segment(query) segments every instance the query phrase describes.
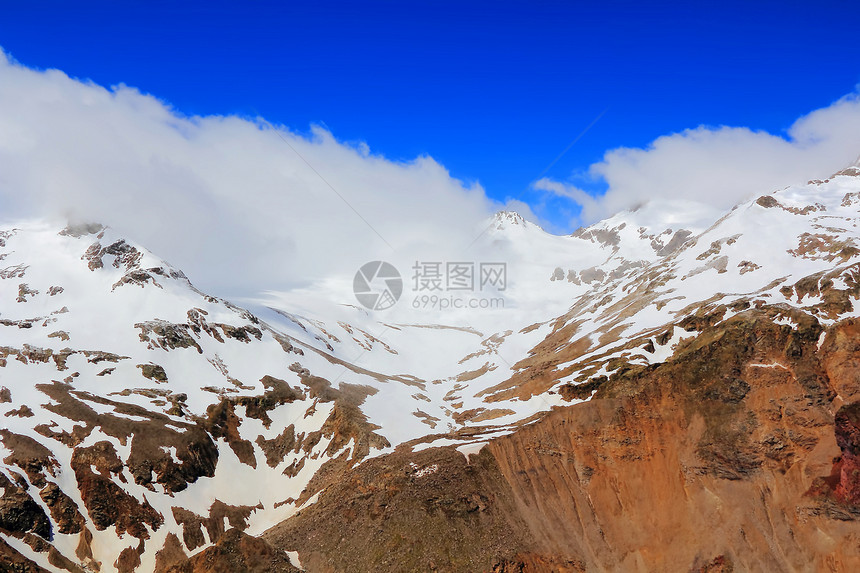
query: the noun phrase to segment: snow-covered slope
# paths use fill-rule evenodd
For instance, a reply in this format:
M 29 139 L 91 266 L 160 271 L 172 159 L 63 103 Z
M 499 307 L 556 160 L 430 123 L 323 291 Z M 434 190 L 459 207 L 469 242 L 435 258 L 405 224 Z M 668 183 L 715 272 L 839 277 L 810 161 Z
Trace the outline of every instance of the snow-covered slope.
M 110 570 L 126 548 L 142 559 L 141 570 L 150 570 L 169 532 L 183 536 L 183 525 L 209 519 L 211 511 L 220 512 L 250 532 L 259 531 L 292 513 L 306 483 L 326 460 L 342 455 L 355 460 L 389 445 L 357 408 L 376 387 L 337 383 L 340 361 L 297 339 L 278 332 L 248 312 L 197 291 L 179 271 L 98 226 L 59 230 L 43 224 L 26 224 L 2 232 L 0 296 L 3 301 L 0 356 L 2 395 L 3 486 L 7 496 L 28 495 L 35 503 L 23 525 L 49 539 L 62 555 L 85 566 Z M 8 538 L 9 544 L 50 569 L 45 555 L 38 555 L 25 539 Z M 192 551 L 208 544 L 214 534 L 193 534 L 185 529 L 185 547 Z M 364 370 L 363 377 L 381 384 L 389 379 Z M 315 376 L 322 373 L 335 385 Z
M 162 552 L 197 553 L 214 543 L 227 526 L 257 533 L 297 512 L 339 469 L 402 445 L 419 449 L 453 442 L 467 452 L 557 406 L 587 398 L 603 377 L 616 369 L 668 360 L 676 343 L 693 331 L 753 305 L 766 303 L 784 309 L 789 324 L 792 306 L 806 308 L 825 323 L 858 313 L 860 168 L 853 166 L 830 179 L 780 190 L 718 214 L 698 204 L 649 204 L 564 237 L 551 235 L 513 213 L 498 214 L 474 247 L 473 258 L 508 262 L 503 308 L 429 309 L 404 302 L 384 313 L 367 311 L 342 296 L 345 279 L 244 304 L 251 311 L 197 291 L 181 272 L 109 230 L 95 225 L 62 228 L 45 222 L 25 222 L 0 232 L 0 489 L 0 536 L 10 547 L 49 570 L 152 571 Z

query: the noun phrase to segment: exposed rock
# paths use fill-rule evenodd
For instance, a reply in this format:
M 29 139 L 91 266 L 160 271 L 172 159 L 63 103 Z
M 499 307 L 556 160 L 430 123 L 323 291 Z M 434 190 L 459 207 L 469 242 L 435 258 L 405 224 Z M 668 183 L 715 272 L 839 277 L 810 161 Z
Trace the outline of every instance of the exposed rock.
M 2 493 L 0 497 L 0 531 L 4 530 L 18 537 L 28 532 L 32 532 L 41 537 L 47 539 L 51 537 L 51 526 L 50 521 L 40 505 L 29 495 L 24 487 L 9 480 L 4 474 L 0 472 L 0 489 Z M 26 484 L 23 479 L 20 481 Z
M 566 383 L 560 386 L 558 390 L 563 399 L 567 401 L 575 400 L 586 400 L 604 383 L 609 379 L 605 376 L 598 376 L 585 383 L 577 384 Z
M 860 165 L 852 165 L 834 174 L 833 177 L 841 176 L 854 177 L 860 177 Z
M 29 417 L 33 417 L 34 414 L 31 408 L 25 404 L 16 410 L 12 410 L 8 411 L 5 415 L 7 417 L 12 417 L 12 416 L 24 418 Z
M 161 320 L 155 320 L 135 324 L 134 327 L 141 330 L 139 337 L 142 342 L 148 343 L 148 348 L 161 348 L 167 350 L 182 348 L 194 348 L 200 353 L 202 353 L 202 349 L 194 338 L 190 335 L 190 327 L 186 324 L 174 324 Z
M 810 489 L 809 495 L 834 500 L 843 507 L 845 516 L 849 515 L 853 518 L 860 519 L 860 402 L 854 402 L 840 408 L 835 417 L 835 435 L 837 444 L 841 451 L 841 455 L 835 459 L 831 473 L 828 477 L 819 478 Z
M 20 539 L 29 546 L 33 551 L 44 554 L 47 558 L 48 563 L 51 565 L 54 571 L 66 571 L 70 573 L 87 573 L 71 560 L 63 555 L 52 545 L 42 537 L 29 533 L 25 533 Z
M 235 412 L 235 404 L 233 400 L 227 397 L 222 397 L 221 401 L 208 407 L 206 418 L 201 420 L 202 424 L 214 439 L 223 438 L 228 444 L 240 461 L 252 468 L 256 468 L 256 460 L 253 445 L 250 441 L 241 438 L 238 428 L 242 422 Z
M 752 272 L 761 268 L 761 266 L 751 261 L 745 260 L 738 263 L 738 268 L 740 268 L 740 274 L 742 275 L 747 273 Z
M 137 368 L 141 369 L 142 375 L 147 378 L 159 382 L 167 382 L 168 380 L 167 375 L 162 366 L 150 363 L 148 364 L 138 364 Z
M 47 484 L 40 492 L 40 496 L 49 508 L 51 513 L 52 518 L 58 527 L 58 532 L 64 534 L 72 534 L 79 533 L 83 529 L 84 519 L 73 500 L 61 490 L 57 484 L 52 482 Z
M 109 256 L 113 256 L 112 266 L 116 268 L 124 267 L 127 272 L 138 266 L 143 254 L 138 250 L 121 239 L 104 248 L 97 242 L 91 245 L 81 259 L 87 260 L 89 269 L 93 271 L 104 267 L 104 257 Z
M 186 562 L 188 558 L 178 537 L 174 533 L 169 533 L 166 537 L 163 548 L 156 553 L 154 573 L 164 573 L 176 565 L 180 565 Z
M 4 463 L 16 466 L 26 473 L 31 483 L 38 488 L 46 486 L 46 476 L 54 477 L 55 469 L 60 466 L 50 450 L 31 437 L 14 433 L 7 429 L 0 429 L 0 437 L 5 448 L 12 452 L 4 459 Z
M 721 252 L 723 245 L 731 245 L 735 243 L 740 236 L 739 234 L 716 241 L 712 242 L 709 249 L 697 256 L 697 260 L 705 260 Z
M 113 478 L 115 474 L 119 480 L 123 465 L 111 443 L 105 440 L 85 448 L 79 447 L 74 450 L 71 463 L 89 518 L 99 531 L 114 525 L 118 534 L 127 533 L 141 540 L 150 537 L 145 525 L 156 531 L 165 520 L 146 500 L 142 502 L 127 493 L 114 482 Z
M 224 343 L 224 336 L 248 343 L 253 339 L 260 340 L 263 332 L 255 326 L 248 325 L 242 326 L 236 326 L 218 323 L 208 323 L 205 318 L 206 313 L 200 309 L 190 309 L 187 314 L 189 321 L 185 323 L 172 323 L 159 319 L 138 323 L 133 326 L 141 331 L 139 335 L 141 341 L 147 343 L 149 348 L 161 348 L 165 350 L 170 350 L 180 348 L 195 348 L 200 353 L 204 352 L 195 338 L 205 333 L 219 342 Z
M 144 287 L 149 283 L 158 288 L 163 288 L 160 283 L 157 282 L 153 274 L 145 270 L 139 269 L 133 269 L 124 274 L 122 278 L 112 285 L 112 290 L 125 285 L 134 285 Z
M 780 203 L 771 195 L 760 196 L 756 201 L 756 204 L 763 207 L 767 208 L 780 207 Z
M 580 272 L 579 275 L 580 280 L 584 283 L 589 284 L 593 282 L 602 282 L 606 275 L 605 271 L 596 267 L 591 267 Z
M 712 269 L 717 271 L 719 273 L 723 273 L 727 272 L 728 257 L 724 255 L 723 256 L 717 257 L 709 261 L 704 265 L 693 270 L 684 277 L 689 278 L 698 274 Z
M 38 294 L 40 294 L 38 290 L 31 289 L 27 283 L 21 283 L 18 288 L 17 302 L 22 303 L 27 302 L 27 297 L 33 297 Z
M 215 545 L 204 550 L 182 563 L 166 569 L 166 573 L 299 573 L 301 571 L 293 566 L 284 552 L 275 548 L 263 539 L 252 537 L 236 529 L 229 529 L 218 541 Z
M 842 263 L 846 261 L 860 253 L 860 248 L 859 250 L 852 240 L 841 240 L 834 235 L 803 233 L 799 238 L 799 243 L 797 248 L 787 251 L 792 255 L 808 259 L 822 259 L 829 262 L 839 259 Z
M 459 412 L 453 415 L 453 420 L 459 424 L 463 424 L 467 422 L 476 423 L 484 422 L 516 413 L 513 410 L 505 408 L 501 409 L 489 409 L 480 407 Z
M 281 405 L 305 399 L 305 394 L 300 389 L 291 387 L 283 380 L 267 375 L 262 377 L 260 381 L 266 390 L 262 395 L 253 397 L 241 397 L 236 399 L 236 403 L 246 407 L 246 416 L 261 420 L 266 428 L 270 428 L 272 421 L 267 412 Z
M 619 232 L 626 226 L 623 222 L 620 226 L 611 229 L 601 228 L 581 228 L 574 232 L 570 237 L 578 238 L 595 242 L 605 247 L 617 247 L 620 242 L 620 236 Z
M 521 554 L 512 559 L 503 559 L 492 566 L 491 573 L 538 573 L 546 571 L 551 571 L 554 573 L 583 573 L 587 570 L 583 562 L 572 560 L 567 560 L 532 554 Z
M 217 458 L 217 448 L 205 430 L 196 424 L 174 420 L 163 414 L 145 409 L 137 405 L 121 402 L 116 402 L 73 389 L 70 385 L 54 381 L 53 385 L 40 384 L 36 387 L 53 399 L 57 403 L 44 406 L 66 418 L 80 423 L 71 434 L 65 431 L 57 432 L 45 425 L 35 428 L 41 433 L 74 447 L 96 427 L 106 434 L 124 442 L 131 439 L 131 450 L 126 464 L 136 483 L 153 490 L 152 479 L 170 493 L 180 491 L 202 476 L 213 477 Z M 96 403 L 110 407 L 117 415 L 109 413 L 99 414 L 86 402 Z M 176 458 L 165 449 L 166 445 L 174 446 Z
M 122 550 L 114 563 L 117 573 L 133 573 L 141 563 L 140 555 L 143 550 L 143 540 L 137 548 L 133 547 L 127 547 Z
M 276 546 L 299 551 L 310 570 L 333 571 L 371 570 L 510 571 L 654 570 L 689 571 L 776 570 L 854 570 L 860 567 L 860 549 L 857 545 L 854 507 L 860 496 L 860 471 L 854 457 L 860 450 L 860 408 L 855 401 L 838 411 L 834 427 L 833 404 L 860 394 L 860 323 L 851 319 L 830 327 L 819 348 L 823 328 L 814 317 L 796 311 L 790 326 L 773 322 L 787 310 L 764 306 L 716 323 L 702 322 L 699 336 L 682 344 L 668 362 L 648 368 L 619 371 L 599 383 L 593 400 L 559 409 L 509 435 L 494 439 L 467 463 L 459 453 L 447 448 L 409 452 L 403 449 L 352 468 L 344 466 L 314 503 L 264 536 Z M 439 466 L 419 479 L 409 467 Z M 813 482 L 826 487 L 806 496 Z M 826 476 L 841 448 L 835 469 Z
M 695 573 L 731 573 L 735 570 L 730 559 L 723 555 L 719 555 L 713 559 L 700 565 L 696 562 L 691 570 Z
M 247 528 L 250 515 L 255 511 L 262 508 L 262 506 L 231 506 L 217 500 L 210 507 L 208 517 L 201 517 L 186 509 L 179 507 L 172 507 L 173 518 L 183 529 L 183 540 L 187 548 L 192 551 L 205 544 L 205 538 L 203 534 L 204 527 L 210 543 L 216 543 L 225 533 L 225 518 L 232 528 L 243 531 Z
M 26 275 L 26 271 L 29 267 L 26 265 L 14 265 L 0 270 L 0 279 L 21 278 Z
M 278 436 L 268 440 L 259 435 L 255 441 L 263 451 L 266 458 L 267 464 L 271 467 L 276 467 L 279 463 L 285 459 L 289 452 L 294 449 L 296 442 L 296 438 L 293 424 L 291 424 Z
M 69 334 L 65 331 L 59 330 L 61 331 L 56 331 L 48 334 L 48 338 L 57 338 L 61 341 L 67 341 L 70 339 Z
M 670 241 L 664 245 L 659 241 L 656 240 L 652 241 L 652 247 L 657 255 L 661 257 L 665 257 L 677 251 L 688 242 L 693 235 L 694 234 L 690 231 L 683 229 L 675 232 Z
M 0 536 L 0 569 L 5 573 L 51 573 L 31 560 L 27 558 L 11 546 Z
M 522 524 L 511 526 L 508 518 L 519 521 L 511 511 L 514 503 L 493 458 L 483 453 L 471 458 L 471 464 L 467 464 L 462 454 L 451 449 L 434 448 L 415 453 L 400 452 L 366 461 L 330 484 L 315 503 L 267 533 L 264 538 L 277 547 L 300 551 L 303 566 L 310 571 L 488 571 L 503 558 L 512 559 L 529 545 L 520 538 Z M 419 467 L 437 466 L 437 471 L 416 478 L 410 462 Z
M 308 452 L 324 436 L 331 439 L 325 453 L 332 456 L 353 440 L 354 445 L 353 458 L 357 460 L 367 456 L 371 448 L 383 449 L 390 446 L 388 440 L 375 431 L 381 428 L 369 421 L 359 407 L 368 395 L 376 394 L 377 390 L 373 387 L 350 384 L 341 382 L 337 389 L 331 387 L 330 381 L 314 376 L 303 376 L 301 382 L 311 389 L 311 396 L 322 402 L 334 402 L 334 406 L 330 414 L 319 431 L 311 432 L 302 444 L 302 448 Z

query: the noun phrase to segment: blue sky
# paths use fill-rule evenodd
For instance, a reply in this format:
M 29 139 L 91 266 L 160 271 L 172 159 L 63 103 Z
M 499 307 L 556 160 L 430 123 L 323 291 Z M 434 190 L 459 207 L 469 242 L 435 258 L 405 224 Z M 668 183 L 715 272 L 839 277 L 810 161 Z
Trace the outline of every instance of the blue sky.
M 123 82 L 166 101 L 185 114 L 222 114 L 259 115 L 304 133 L 313 122 L 327 127 L 339 140 L 367 142 L 373 151 L 398 160 L 428 153 L 461 179 L 480 182 L 493 199 L 524 199 L 545 220 L 563 229 L 578 208 L 566 199 L 531 189 L 530 185 L 597 116 L 604 115 L 544 174 L 556 180 L 571 180 L 594 194 L 605 185 L 579 176 L 608 150 L 622 146 L 643 147 L 659 136 L 702 125 L 744 126 L 781 135 L 798 117 L 852 92 L 860 81 L 860 43 L 856 40 L 860 9 L 856 2 L 599 2 L 362 2 L 108 2 L 69 6 L 67 2 L 6 3 L 0 20 L 0 46 L 24 65 L 40 68 L 52 67 L 105 86 Z

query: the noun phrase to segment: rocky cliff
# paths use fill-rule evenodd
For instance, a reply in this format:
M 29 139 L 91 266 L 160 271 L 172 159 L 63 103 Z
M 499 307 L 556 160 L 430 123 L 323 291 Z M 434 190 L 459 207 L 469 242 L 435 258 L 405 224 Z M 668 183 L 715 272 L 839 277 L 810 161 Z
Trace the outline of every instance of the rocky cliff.
M 674 205 L 645 205 L 562 238 L 510 214 L 495 218 L 482 247 L 511 257 L 508 308 L 442 318 L 401 306 L 382 316 L 330 301 L 308 317 L 275 302 L 248 310 L 198 291 L 180 271 L 101 225 L 59 227 L 31 221 L 0 233 L 0 570 L 92 572 L 339 571 L 860 571 L 860 175 L 852 167 L 831 177 L 763 195 L 722 214 L 673 212 Z
M 860 396 L 860 322 L 852 319 L 823 328 L 812 315 L 790 312 L 791 324 L 778 324 L 786 309 L 768 306 L 749 310 L 700 331 L 664 363 L 622 371 L 607 378 L 590 401 L 560 408 L 509 435 L 494 439 L 468 460 L 450 447 L 398 453 L 367 461 L 320 494 L 319 501 L 265 535 L 274 545 L 298 549 L 310 571 L 853 571 L 860 568 L 860 492 L 857 474 Z

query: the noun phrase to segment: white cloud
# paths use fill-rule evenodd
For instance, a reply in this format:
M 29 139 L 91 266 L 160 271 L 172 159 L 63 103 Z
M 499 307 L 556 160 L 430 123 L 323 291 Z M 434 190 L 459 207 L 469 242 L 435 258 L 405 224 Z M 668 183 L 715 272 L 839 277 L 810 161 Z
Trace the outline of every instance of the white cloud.
M 258 290 L 284 288 L 335 273 L 350 274 L 367 260 L 395 257 L 399 252 L 468 246 L 482 221 L 501 206 L 489 200 L 479 185 L 465 186 L 429 156 L 396 163 L 370 153 L 366 145 L 346 145 L 318 126 L 306 138 L 258 120 L 228 116 L 185 117 L 157 99 L 122 85 L 110 89 L 72 78 L 57 70 L 37 71 L 13 62 L 0 51 L 0 207 L 3 219 L 46 216 L 107 223 L 184 270 L 202 288 L 225 296 L 254 294 Z M 295 153 L 304 157 L 359 214 L 361 218 Z
M 203 289 L 224 296 L 251 296 L 262 290 L 286 289 L 335 275 L 348 278 L 364 262 L 380 258 L 392 261 L 405 272 L 415 260 L 457 260 L 461 256 L 480 258 L 473 240 L 493 212 L 502 208 L 520 210 L 530 221 L 536 218 L 529 205 L 514 200 L 504 207 L 488 198 L 479 184 L 468 185 L 451 177 L 445 168 L 428 156 L 398 163 L 373 154 L 365 144 L 346 145 L 318 126 L 304 137 L 261 120 L 226 116 L 186 117 L 154 97 L 122 85 L 108 89 L 54 70 L 33 70 L 13 62 L 0 49 L 0 219 L 39 217 L 105 222 L 182 269 Z M 698 128 L 656 139 L 647 149 L 615 149 L 589 169 L 592 176 L 605 179 L 610 190 L 596 199 L 570 183 L 543 179 L 535 186 L 583 205 L 582 220 L 587 223 L 654 198 L 695 200 L 726 209 L 744 198 L 815 177 L 825 177 L 850 162 L 860 151 L 860 97 L 852 95 L 796 121 L 785 138 L 744 128 Z M 304 160 L 314 167 L 336 191 L 332 190 Z
M 803 183 L 812 178 L 824 178 L 847 166 L 860 154 L 860 95 L 855 93 L 844 97 L 828 107 L 817 110 L 797 120 L 783 137 L 745 128 L 729 127 L 710 128 L 702 127 L 658 138 L 645 149 L 621 148 L 607 152 L 602 161 L 590 166 L 590 174 L 605 181 L 609 188 L 603 196 L 593 197 L 573 184 L 543 178 L 535 184 L 535 188 L 569 198 L 582 206 L 581 222 L 587 224 L 654 199 L 682 199 L 698 201 L 724 209 L 757 194 L 763 194 L 792 184 Z

